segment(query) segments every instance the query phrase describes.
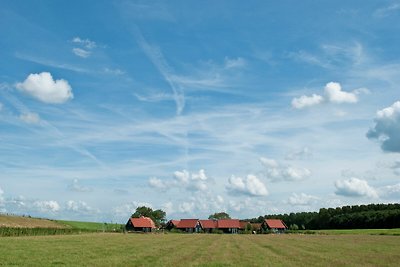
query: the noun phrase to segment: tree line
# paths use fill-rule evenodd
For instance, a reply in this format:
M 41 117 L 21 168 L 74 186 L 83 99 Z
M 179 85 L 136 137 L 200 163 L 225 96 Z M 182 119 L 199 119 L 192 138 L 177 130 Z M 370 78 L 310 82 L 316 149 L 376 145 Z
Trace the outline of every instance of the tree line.
M 286 214 L 280 214 L 260 216 L 257 218 L 248 219 L 249 222 L 261 222 L 267 219 L 280 219 L 284 221 L 286 225 L 293 229 L 310 229 L 314 230 L 321 229 L 368 229 L 391 228 L 400 228 L 400 204 L 378 204 L 360 205 L 346 206 L 334 208 L 322 208 L 317 212 L 301 212 Z

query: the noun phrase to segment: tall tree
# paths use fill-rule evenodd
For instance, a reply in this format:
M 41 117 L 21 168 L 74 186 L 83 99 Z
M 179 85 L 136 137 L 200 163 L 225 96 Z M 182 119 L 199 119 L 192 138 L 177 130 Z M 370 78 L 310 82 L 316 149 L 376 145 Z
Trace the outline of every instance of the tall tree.
M 136 209 L 135 213 L 134 213 L 130 216 L 133 218 L 138 218 L 142 216 L 151 218 L 158 227 L 163 223 L 166 221 L 166 213 L 160 209 L 154 210 L 153 212 L 153 209 L 145 206 L 141 206 Z
M 230 219 L 231 217 L 225 212 L 217 212 L 219 213 L 215 213 L 209 216 L 208 219 L 216 220 L 223 219 Z

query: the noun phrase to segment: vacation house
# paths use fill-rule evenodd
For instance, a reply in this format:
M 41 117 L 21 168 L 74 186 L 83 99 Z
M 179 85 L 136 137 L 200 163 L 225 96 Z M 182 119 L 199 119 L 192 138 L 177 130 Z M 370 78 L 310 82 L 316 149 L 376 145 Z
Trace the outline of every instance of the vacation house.
M 273 232 L 283 232 L 288 228 L 284 222 L 282 220 L 278 219 L 265 219 L 263 223 L 262 224 L 262 229 L 269 230 Z
M 152 219 L 147 217 L 142 216 L 138 218 L 130 218 L 127 223 L 125 227 L 127 231 L 147 232 L 150 232 L 156 228 L 156 227 Z
M 176 228 L 183 231 L 190 233 L 198 233 L 201 231 L 201 227 L 200 223 L 198 219 L 181 219 L 177 225 Z

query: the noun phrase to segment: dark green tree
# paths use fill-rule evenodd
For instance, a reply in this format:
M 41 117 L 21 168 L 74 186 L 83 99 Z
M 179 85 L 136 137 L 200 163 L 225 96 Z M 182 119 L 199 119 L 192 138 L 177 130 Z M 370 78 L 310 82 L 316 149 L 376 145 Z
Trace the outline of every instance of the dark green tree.
M 219 213 L 215 213 L 209 216 L 208 219 L 216 220 L 223 219 L 231 219 L 231 217 L 225 212 L 217 212 Z
M 166 219 L 166 213 L 160 209 L 154 210 L 153 212 L 153 209 L 145 206 L 141 206 L 136 209 L 135 213 L 134 213 L 130 216 L 133 218 L 138 218 L 142 216 L 151 218 L 158 227 L 162 225 L 161 224 L 165 223 Z

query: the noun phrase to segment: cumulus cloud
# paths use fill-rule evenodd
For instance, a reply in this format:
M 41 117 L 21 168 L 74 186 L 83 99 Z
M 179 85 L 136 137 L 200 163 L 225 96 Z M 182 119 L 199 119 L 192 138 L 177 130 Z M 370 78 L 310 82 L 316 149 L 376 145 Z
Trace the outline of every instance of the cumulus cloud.
M 381 149 L 386 152 L 400 152 L 400 101 L 397 101 L 391 106 L 378 111 L 374 120 L 375 126 L 367 132 L 367 137 L 370 139 L 377 139 L 381 144 Z
M 49 201 L 35 201 L 33 204 L 34 208 L 35 208 L 39 211 L 45 213 L 50 213 L 57 212 L 60 210 L 60 206 L 57 201 L 51 200 Z
M 66 202 L 66 210 L 72 212 L 82 214 L 91 214 L 100 212 L 98 210 L 91 207 L 85 202 L 83 201 L 78 201 L 70 200 Z
M 291 103 L 293 108 L 300 109 L 313 106 L 322 103 L 324 99 L 322 96 L 315 94 L 311 95 L 313 96 L 308 96 L 304 95 L 298 98 L 294 98 Z
M 244 178 L 243 178 L 232 175 L 228 180 L 227 190 L 232 194 L 238 194 L 254 196 L 264 196 L 268 195 L 268 191 L 266 187 L 261 180 L 254 175 L 249 174 Z
M 344 180 L 339 180 L 335 181 L 335 185 L 336 189 L 335 194 L 344 196 L 353 197 L 363 197 L 378 198 L 378 194 L 376 190 L 367 183 L 367 181 L 356 178 L 352 178 Z
M 267 177 L 272 181 L 296 181 L 303 180 L 311 176 L 311 172 L 309 169 L 301 167 L 296 167 L 294 166 L 281 164 L 274 160 L 263 157 L 261 156 L 260 161 L 265 168 L 265 172 Z
M 296 206 L 300 205 L 301 206 L 306 206 L 310 205 L 315 202 L 318 198 L 314 196 L 303 193 L 299 194 L 293 193 L 289 198 L 287 202 L 292 205 Z
M 195 208 L 195 203 L 193 202 L 183 202 L 181 203 L 180 203 L 178 207 L 179 211 L 179 212 L 184 213 L 189 213 L 189 214 L 193 213 L 193 212 Z
M 57 80 L 53 80 L 52 75 L 48 72 L 44 72 L 37 74 L 30 74 L 23 83 L 16 83 L 16 88 L 21 91 L 43 102 L 48 103 L 56 104 L 63 103 L 73 98 L 72 89 L 68 82 L 62 79 Z
M 31 124 L 38 124 L 40 121 L 40 116 L 36 113 L 28 112 L 30 113 L 25 113 L 20 115 L 19 118 L 26 123 Z
M 72 50 L 74 54 L 80 57 L 85 58 L 89 57 L 91 53 L 92 52 L 79 48 L 73 48 Z
M 231 59 L 227 57 L 225 59 L 225 67 L 226 69 L 237 68 L 244 67 L 246 64 L 246 60 L 240 57 L 239 57 L 235 59 Z
M 329 102 L 341 104 L 339 103 L 356 103 L 358 100 L 357 95 L 354 93 L 347 92 L 343 91 L 342 90 L 340 83 L 332 82 L 329 83 L 325 85 L 325 92 L 329 101 Z
M 149 203 L 145 202 L 143 202 L 131 201 L 133 202 L 125 203 L 114 208 L 113 209 L 113 215 L 119 219 L 125 220 L 126 218 L 131 216 L 136 210 L 139 207 L 144 206 L 152 208 L 154 207 Z
M 172 179 L 166 180 L 162 180 L 156 177 L 149 178 L 148 182 L 149 186 L 163 191 L 168 190 L 172 188 L 182 188 L 193 191 L 205 191 L 209 188 L 207 184 L 209 180 L 205 173 L 206 172 L 202 169 L 197 173 L 191 173 L 186 170 L 179 171 L 175 171 Z
M 365 88 L 361 88 L 357 89 L 352 92 L 347 92 L 342 90 L 340 83 L 334 82 L 330 82 L 326 84 L 324 90 L 325 96 L 317 95 L 319 94 L 314 94 L 310 96 L 303 95 L 297 98 L 293 98 L 291 104 L 293 108 L 297 109 L 301 109 L 310 107 L 318 105 L 324 102 L 337 104 L 348 103 L 354 103 L 358 102 L 358 95 L 362 93 L 369 93 L 369 90 Z
M 88 192 L 92 191 L 92 189 L 88 187 L 83 186 L 80 184 L 78 179 L 76 177 L 68 187 L 71 191 L 80 192 Z

